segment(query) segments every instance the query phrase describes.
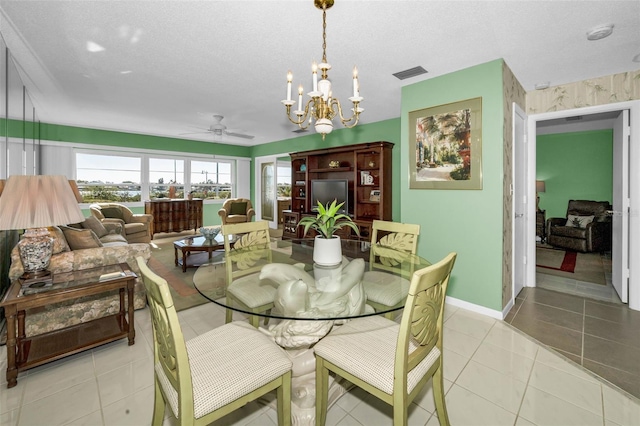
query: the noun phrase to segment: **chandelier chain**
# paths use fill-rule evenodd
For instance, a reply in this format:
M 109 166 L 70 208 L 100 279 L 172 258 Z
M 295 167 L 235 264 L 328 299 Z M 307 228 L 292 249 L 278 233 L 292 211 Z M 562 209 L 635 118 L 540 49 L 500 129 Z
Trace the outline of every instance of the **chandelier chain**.
M 326 53 L 326 5 L 323 5 L 323 46 L 322 44 L 323 50 L 323 56 L 322 61 L 327 64 Z

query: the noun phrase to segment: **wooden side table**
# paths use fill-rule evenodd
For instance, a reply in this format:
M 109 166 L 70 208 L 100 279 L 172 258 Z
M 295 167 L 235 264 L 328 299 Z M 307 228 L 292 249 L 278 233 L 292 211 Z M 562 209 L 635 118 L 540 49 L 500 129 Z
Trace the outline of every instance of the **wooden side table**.
M 49 288 L 23 287 L 20 280 L 14 280 L 0 305 L 5 308 L 5 314 L 7 321 L 7 370 L 6 375 L 8 388 L 16 386 L 19 372 L 126 337 L 129 345 L 133 345 L 135 339 L 134 316 L 134 287 L 136 275 L 129 268 L 127 264 L 122 264 L 65 273 L 53 274 L 53 284 Z M 82 297 L 102 294 L 114 290 L 119 290 L 120 310 L 115 314 L 35 336 L 25 337 L 25 319 L 27 310 Z M 118 276 L 106 279 L 99 278 L 106 274 L 113 274 Z M 125 291 L 127 292 L 128 306 L 125 308 Z

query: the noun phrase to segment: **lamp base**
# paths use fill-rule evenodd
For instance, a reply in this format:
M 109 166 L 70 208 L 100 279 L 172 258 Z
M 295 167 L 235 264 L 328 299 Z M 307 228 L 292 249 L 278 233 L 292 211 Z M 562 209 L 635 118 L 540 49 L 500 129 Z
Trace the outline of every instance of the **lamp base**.
M 52 254 L 53 240 L 46 228 L 39 228 L 35 229 L 27 229 L 18 244 L 19 253 L 25 273 L 31 275 L 31 277 L 39 276 L 44 273 L 49 273 L 48 268 Z

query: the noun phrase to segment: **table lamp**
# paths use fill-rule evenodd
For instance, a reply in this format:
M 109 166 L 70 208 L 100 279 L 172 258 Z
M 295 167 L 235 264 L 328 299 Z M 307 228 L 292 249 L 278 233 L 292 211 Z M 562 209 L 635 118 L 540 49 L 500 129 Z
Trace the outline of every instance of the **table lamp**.
M 536 208 L 538 212 L 540 212 L 539 203 L 540 198 L 538 194 L 541 192 L 545 192 L 545 181 L 540 180 L 536 180 Z
M 8 178 L 0 196 L 0 230 L 17 230 L 26 229 L 18 245 L 21 260 L 25 271 L 22 278 L 25 282 L 40 281 L 46 281 L 51 279 L 51 273 L 47 270 L 51 258 L 53 241 L 46 227 L 82 222 L 85 218 L 79 207 L 76 199 L 68 180 L 65 176 L 40 175 L 35 176 L 15 175 Z

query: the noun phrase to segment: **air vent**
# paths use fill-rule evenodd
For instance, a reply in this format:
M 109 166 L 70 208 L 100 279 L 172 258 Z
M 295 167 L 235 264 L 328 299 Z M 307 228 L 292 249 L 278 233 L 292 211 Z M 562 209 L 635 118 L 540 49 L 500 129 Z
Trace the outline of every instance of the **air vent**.
M 393 75 L 399 79 L 402 80 L 414 77 L 419 75 L 428 73 L 427 69 L 426 71 L 422 66 L 416 66 L 416 67 L 395 73 Z

